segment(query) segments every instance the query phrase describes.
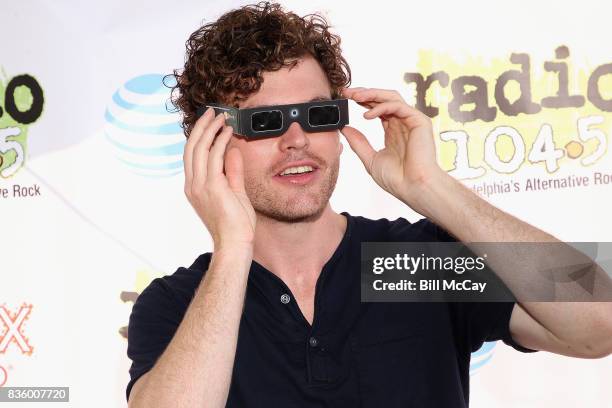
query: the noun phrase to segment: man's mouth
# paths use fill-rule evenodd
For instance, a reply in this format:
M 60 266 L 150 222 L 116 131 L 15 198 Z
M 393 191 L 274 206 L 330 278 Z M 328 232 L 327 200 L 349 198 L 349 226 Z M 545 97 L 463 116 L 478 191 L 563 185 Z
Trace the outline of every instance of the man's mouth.
M 318 176 L 319 170 L 316 166 L 308 164 L 302 164 L 304 165 L 291 166 L 285 168 L 273 178 L 281 182 L 286 183 L 293 185 L 302 185 L 307 184 L 311 182 Z
M 290 167 L 286 169 L 279 174 L 280 176 L 295 175 L 303 174 L 308 173 L 313 171 L 315 169 L 311 166 L 308 165 L 304 166 L 300 166 Z
M 300 160 L 296 160 L 286 163 L 281 167 L 277 169 L 276 176 L 285 176 L 297 174 L 301 174 L 311 172 L 315 170 L 319 167 L 316 162 L 310 159 L 304 159 Z

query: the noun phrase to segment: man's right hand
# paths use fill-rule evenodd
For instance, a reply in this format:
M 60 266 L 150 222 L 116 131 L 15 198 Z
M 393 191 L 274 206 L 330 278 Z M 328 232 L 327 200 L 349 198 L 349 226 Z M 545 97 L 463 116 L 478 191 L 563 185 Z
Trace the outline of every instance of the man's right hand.
M 208 109 L 196 122 L 187 140 L 184 151 L 185 191 L 188 200 L 211 234 L 216 249 L 237 245 L 253 245 L 256 220 L 255 211 L 245 191 L 243 160 L 239 149 L 235 147 L 225 150 L 233 134 L 232 126 L 225 126 L 225 117 L 222 113 L 215 117 L 213 109 Z

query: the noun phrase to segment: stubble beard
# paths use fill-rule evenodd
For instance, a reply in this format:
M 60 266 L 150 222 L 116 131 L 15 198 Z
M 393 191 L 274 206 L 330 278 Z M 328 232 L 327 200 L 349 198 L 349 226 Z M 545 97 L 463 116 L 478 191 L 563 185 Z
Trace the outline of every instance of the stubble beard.
M 329 167 L 319 168 L 319 171 L 325 170 L 325 174 L 320 174 L 316 185 L 292 186 L 272 185 L 277 184 L 274 180 L 268 179 L 264 180 L 260 177 L 245 177 L 245 190 L 257 215 L 269 218 L 276 221 L 289 223 L 302 222 L 317 219 L 325 209 L 336 186 L 339 170 L 339 156 Z

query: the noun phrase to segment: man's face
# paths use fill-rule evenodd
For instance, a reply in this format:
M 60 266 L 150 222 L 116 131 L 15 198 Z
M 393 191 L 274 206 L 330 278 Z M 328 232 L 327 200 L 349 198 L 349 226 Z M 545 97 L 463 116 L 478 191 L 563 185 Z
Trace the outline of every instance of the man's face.
M 286 222 L 297 222 L 319 214 L 324 210 L 335 187 L 338 175 L 340 154 L 342 150 L 338 131 L 305 133 L 296 121 L 282 136 L 248 141 L 242 137 L 235 135 L 231 139 L 228 147 L 237 146 L 242 154 L 244 165 L 246 192 L 256 212 L 273 219 Z M 259 91 L 240 104 L 240 108 L 308 102 L 319 99 L 331 99 L 330 86 L 324 72 L 316 60 L 310 56 L 299 60 L 298 64 L 291 69 L 285 67 L 278 71 L 263 73 L 264 80 Z M 279 175 L 283 170 L 293 167 L 295 162 L 307 161 L 314 169 L 311 173 L 289 176 Z

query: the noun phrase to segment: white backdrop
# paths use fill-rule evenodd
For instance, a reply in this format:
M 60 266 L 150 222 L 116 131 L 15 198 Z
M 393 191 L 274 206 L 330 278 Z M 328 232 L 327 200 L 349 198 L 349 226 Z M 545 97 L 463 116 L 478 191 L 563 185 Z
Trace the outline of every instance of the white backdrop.
M 188 266 L 201 253 L 213 249 L 207 231 L 184 198 L 180 151 L 184 140 L 177 125 L 178 117 L 163 110 L 168 93 L 159 83 L 160 76 L 183 65 L 185 39 L 200 25 L 245 2 L 213 1 L 163 2 L 156 0 L 88 2 L 39 0 L 26 2 L 3 2 L 0 8 L 0 158 L 0 386 L 70 386 L 72 407 L 124 406 L 129 364 L 122 327 L 126 326 L 134 297 L 155 277 L 174 272 L 178 266 Z M 440 164 L 459 178 L 466 175 L 466 158 L 477 177 L 463 180 L 469 186 L 498 192 L 484 196 L 497 206 L 567 241 L 612 241 L 612 182 L 595 184 L 596 173 L 612 179 L 612 157 L 607 148 L 612 130 L 612 114 L 593 103 L 587 94 L 587 81 L 597 67 L 612 63 L 609 28 L 612 5 L 605 1 L 557 2 L 441 1 L 435 3 L 379 1 L 369 5 L 345 1 L 285 1 L 286 7 L 300 14 L 321 11 L 342 37 L 344 53 L 351 66 L 354 86 L 396 89 L 410 102 L 415 103 L 416 87 L 405 80 L 405 73 L 447 72 L 448 86 L 432 85 L 425 100 L 441 109 L 434 119 Z M 612 407 L 612 359 L 578 360 L 542 353 L 523 355 L 500 343 L 490 343 L 473 357 L 471 407 Z M 522 69 L 509 60 L 512 52 L 529 55 L 532 98 L 535 104 L 557 92 L 557 74 L 544 70 L 545 61 L 567 62 L 570 93 L 585 96 L 583 106 L 572 108 L 542 108 L 539 113 L 508 116 L 497 105 L 494 93 L 496 79 L 505 71 Z M 345 141 L 339 180 L 332 202 L 333 209 L 373 218 L 421 218 L 375 185 Z M 488 106 L 498 108 L 492 121 L 457 122 L 449 114 L 452 81 L 463 75 L 483 77 Z M 12 117 L 4 92 L 14 78 L 28 74 L 43 90 L 44 108 L 34 122 L 25 125 Z M 526 189 L 528 179 L 559 179 L 570 176 L 588 178 L 589 185 L 535 191 Z M 363 121 L 360 108 L 351 104 L 351 124 L 365 132 L 375 147 L 383 146 L 379 124 Z M 8 97 L 22 113 L 32 108 L 36 93 L 21 85 Z M 607 74 L 595 82 L 603 99 L 612 99 L 612 75 Z M 518 83 L 510 83 L 504 88 L 510 102 L 519 96 Z M 504 125 L 513 128 L 495 140 L 491 132 Z M 569 57 L 554 54 L 562 46 L 568 47 Z M 540 132 L 543 124 L 550 124 L 551 136 Z M 445 134 L 451 138 L 466 137 L 466 142 L 440 139 Z M 535 150 L 544 150 L 540 157 L 529 155 Z M 475 105 L 466 104 L 460 108 L 469 112 Z M 518 191 L 503 192 L 507 184 Z M 516 130 L 513 146 L 509 135 Z

